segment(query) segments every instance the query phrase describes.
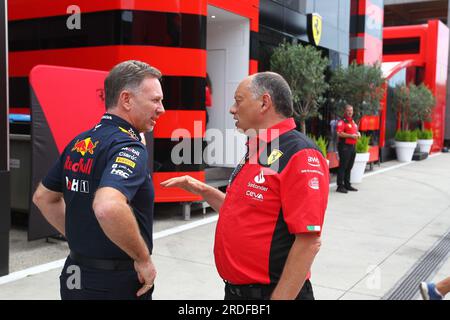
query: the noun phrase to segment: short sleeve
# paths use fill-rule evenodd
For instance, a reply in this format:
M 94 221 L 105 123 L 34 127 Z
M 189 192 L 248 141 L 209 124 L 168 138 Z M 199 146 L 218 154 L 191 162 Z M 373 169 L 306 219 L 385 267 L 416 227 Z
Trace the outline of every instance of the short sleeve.
M 205 88 L 205 106 L 210 107 L 212 106 L 212 102 L 211 91 L 209 87 L 207 85 Z
M 148 173 L 147 168 L 147 151 L 141 143 L 137 142 L 127 141 L 128 142 L 116 144 L 110 151 L 109 150 L 107 163 L 100 182 L 99 187 L 111 187 L 123 193 L 130 202 L 147 177 Z
M 345 125 L 344 121 L 340 120 L 337 123 L 336 130 L 339 134 L 340 133 L 344 132 L 345 126 Z
M 329 179 L 328 166 L 325 159 L 320 152 L 314 149 L 304 149 L 295 154 L 290 160 L 280 175 L 280 189 L 282 210 L 284 218 L 290 233 L 294 234 L 303 233 L 321 233 L 328 201 L 329 187 Z
M 61 182 L 62 180 L 62 173 L 63 167 L 62 163 L 63 155 L 61 155 L 51 168 L 47 175 L 46 175 L 42 181 L 42 184 L 48 189 L 55 192 L 63 192 L 63 187 Z

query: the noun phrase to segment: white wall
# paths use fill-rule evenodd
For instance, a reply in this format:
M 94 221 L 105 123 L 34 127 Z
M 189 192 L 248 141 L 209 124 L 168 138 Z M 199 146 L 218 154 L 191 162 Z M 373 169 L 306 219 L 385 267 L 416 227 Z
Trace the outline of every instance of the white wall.
M 208 164 L 219 166 L 234 167 L 245 154 L 245 147 L 246 137 L 235 130 L 235 122 L 229 112 L 230 107 L 234 102 L 234 94 L 238 84 L 249 74 L 249 61 L 250 29 L 249 20 L 235 15 L 232 21 L 218 21 L 208 18 L 207 31 L 207 39 L 208 61 L 207 69 L 211 80 L 213 90 L 212 101 L 212 106 L 209 110 L 209 118 L 208 129 L 215 128 L 220 130 L 225 137 L 226 129 L 233 129 L 234 133 L 225 140 L 224 145 L 225 150 L 224 163 L 220 164 L 212 164 L 207 159 Z

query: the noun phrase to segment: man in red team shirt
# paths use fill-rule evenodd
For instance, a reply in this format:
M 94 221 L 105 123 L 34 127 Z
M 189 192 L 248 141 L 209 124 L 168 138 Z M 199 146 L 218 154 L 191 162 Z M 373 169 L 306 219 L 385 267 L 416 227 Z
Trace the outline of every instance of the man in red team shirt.
M 356 154 L 355 146 L 358 138 L 361 136 L 358 130 L 358 126 L 353 119 L 353 106 L 346 104 L 344 111 L 344 118 L 338 122 L 336 130 L 339 138 L 338 146 L 339 162 L 339 166 L 337 180 L 337 184 L 338 186 L 336 191 L 342 193 L 348 193 L 348 191 L 358 191 L 357 189 L 351 186 L 350 179 L 351 170 L 353 166 Z
M 161 183 L 166 187 L 178 187 L 202 196 L 219 214 L 215 237 L 214 255 L 217 269 L 225 284 L 225 300 L 282 299 L 314 300 L 314 296 L 310 280 L 310 269 L 321 243 L 320 237 L 328 200 L 329 184 L 328 164 L 315 144 L 303 134 L 295 130 L 296 126 L 293 117 L 292 95 L 288 84 L 280 75 L 272 72 L 263 72 L 248 77 L 240 83 L 235 93 L 235 102 L 230 109 L 238 129 L 249 136 L 246 155 L 231 175 L 226 194 L 189 176 L 173 178 Z

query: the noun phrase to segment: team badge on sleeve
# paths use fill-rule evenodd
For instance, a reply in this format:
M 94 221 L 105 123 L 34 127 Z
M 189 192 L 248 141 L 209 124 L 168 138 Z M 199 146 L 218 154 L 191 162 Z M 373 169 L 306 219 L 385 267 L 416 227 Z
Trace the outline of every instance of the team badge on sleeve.
M 273 149 L 271 153 L 268 158 L 268 165 L 272 165 L 274 163 L 280 158 L 283 156 L 283 152 L 277 149 Z

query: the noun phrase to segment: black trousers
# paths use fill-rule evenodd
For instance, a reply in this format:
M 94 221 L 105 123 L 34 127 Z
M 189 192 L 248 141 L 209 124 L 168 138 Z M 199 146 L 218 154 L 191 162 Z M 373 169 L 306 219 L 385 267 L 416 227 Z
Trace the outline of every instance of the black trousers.
M 339 162 L 339 166 L 337 178 L 337 183 L 338 187 L 341 186 L 345 187 L 346 186 L 350 186 L 350 176 L 351 170 L 353 166 L 356 154 L 355 145 L 346 144 L 342 142 L 339 142 L 338 146 Z
M 75 261 L 68 257 L 66 261 L 60 277 L 60 292 L 62 300 L 151 300 L 154 287 L 145 294 L 140 297 L 135 296 L 137 292 L 142 286 L 139 281 L 135 270 L 101 270 L 80 266 Z
M 272 293 L 276 285 L 260 285 L 256 284 L 252 285 L 232 285 L 226 282 L 225 287 L 225 300 L 269 300 Z M 295 300 L 315 300 L 311 283 L 309 280 L 306 280 L 301 290 Z

